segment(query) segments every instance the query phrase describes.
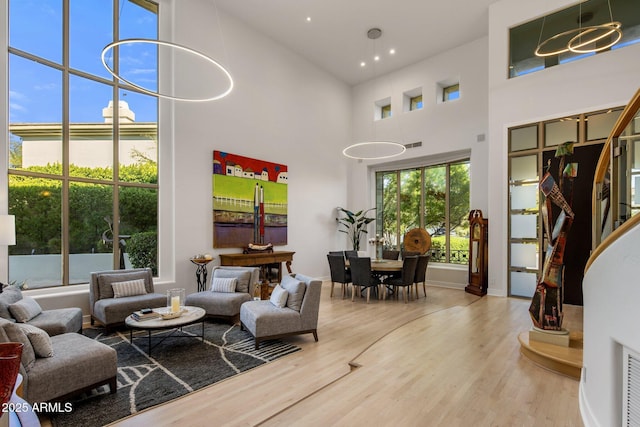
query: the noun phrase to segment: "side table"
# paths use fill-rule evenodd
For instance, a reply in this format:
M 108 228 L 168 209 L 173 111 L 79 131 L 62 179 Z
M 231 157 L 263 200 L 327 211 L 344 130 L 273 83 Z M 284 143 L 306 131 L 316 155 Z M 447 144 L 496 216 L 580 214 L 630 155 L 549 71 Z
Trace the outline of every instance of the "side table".
M 197 287 L 198 292 L 206 290 L 207 284 L 207 264 L 211 262 L 213 259 L 199 258 L 191 258 L 190 261 L 197 266 L 196 271 L 196 277 L 198 288 Z

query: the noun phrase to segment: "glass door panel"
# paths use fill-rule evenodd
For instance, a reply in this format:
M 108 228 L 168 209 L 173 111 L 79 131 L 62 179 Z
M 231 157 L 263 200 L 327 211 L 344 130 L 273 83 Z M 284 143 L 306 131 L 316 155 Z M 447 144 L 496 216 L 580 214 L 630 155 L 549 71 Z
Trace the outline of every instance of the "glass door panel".
M 545 129 L 545 147 L 555 146 L 568 141 L 577 142 L 578 140 L 578 121 L 576 117 L 570 117 L 556 121 L 545 123 L 544 127 Z
M 537 148 L 538 142 L 537 143 L 538 135 L 538 131 L 537 133 L 538 125 L 524 127 L 510 130 L 510 150 L 511 152 Z
M 511 215 L 511 239 L 537 239 L 538 233 L 538 215 Z
M 530 156 L 513 157 L 510 159 L 511 163 L 511 172 L 510 181 L 512 182 L 516 181 L 533 180 L 537 181 L 538 175 L 537 155 L 528 155 Z
M 510 275 L 510 294 L 514 296 L 518 296 L 530 298 L 532 297 L 535 291 L 537 282 L 537 274 L 533 273 L 516 271 L 512 271 Z

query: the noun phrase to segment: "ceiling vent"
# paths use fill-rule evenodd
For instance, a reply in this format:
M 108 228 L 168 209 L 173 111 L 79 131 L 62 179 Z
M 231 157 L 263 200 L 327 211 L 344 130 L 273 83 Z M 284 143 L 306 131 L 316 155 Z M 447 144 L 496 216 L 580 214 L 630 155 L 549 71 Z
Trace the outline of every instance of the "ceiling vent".
M 404 146 L 408 149 L 419 147 L 423 146 L 421 141 L 418 142 L 406 144 Z

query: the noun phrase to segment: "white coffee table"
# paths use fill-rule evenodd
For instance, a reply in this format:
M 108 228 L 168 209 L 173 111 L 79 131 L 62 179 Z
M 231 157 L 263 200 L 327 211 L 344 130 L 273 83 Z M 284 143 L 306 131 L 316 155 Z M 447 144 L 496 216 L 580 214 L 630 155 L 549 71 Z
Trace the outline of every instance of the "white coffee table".
M 125 324 L 130 330 L 130 343 L 133 344 L 133 330 L 146 330 L 148 333 L 148 348 L 147 353 L 151 356 L 151 350 L 169 337 L 180 338 L 201 338 L 204 343 L 204 318 L 206 314 L 205 310 L 199 307 L 191 306 L 185 306 L 183 314 L 179 317 L 165 320 L 161 318 L 157 319 L 141 321 L 137 321 L 130 315 L 125 320 Z M 175 331 L 180 330 L 185 326 L 193 324 L 198 322 L 202 323 L 201 335 L 173 335 Z M 160 337 L 159 341 L 152 346 L 151 341 L 152 332 L 159 330 L 166 330 L 169 329 L 174 329 L 169 335 Z M 169 308 L 164 307 L 160 308 L 155 308 L 154 311 L 159 312 L 166 312 Z

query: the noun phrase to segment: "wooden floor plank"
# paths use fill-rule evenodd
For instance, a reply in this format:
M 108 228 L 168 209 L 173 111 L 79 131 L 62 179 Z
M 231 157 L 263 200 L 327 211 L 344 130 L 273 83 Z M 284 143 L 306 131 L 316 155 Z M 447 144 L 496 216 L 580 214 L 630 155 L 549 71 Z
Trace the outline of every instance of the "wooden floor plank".
M 222 426 L 325 426 L 329 425 L 344 426 L 469 426 L 544 426 L 582 426 L 578 405 L 578 382 L 542 369 L 520 355 L 517 335 L 531 327 L 528 311 L 529 302 L 512 298 L 478 297 L 456 290 L 427 286 L 428 297 L 404 303 L 401 299 L 373 300 L 368 305 L 361 299 L 329 297 L 330 281 L 323 284 L 317 344 L 310 335 L 285 339 L 301 347 L 301 351 L 181 398 L 112 424 L 119 426 L 157 425 Z M 582 328 L 581 307 L 566 307 L 564 316 L 567 327 Z M 350 363 L 361 366 L 351 370 Z

